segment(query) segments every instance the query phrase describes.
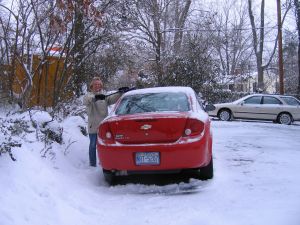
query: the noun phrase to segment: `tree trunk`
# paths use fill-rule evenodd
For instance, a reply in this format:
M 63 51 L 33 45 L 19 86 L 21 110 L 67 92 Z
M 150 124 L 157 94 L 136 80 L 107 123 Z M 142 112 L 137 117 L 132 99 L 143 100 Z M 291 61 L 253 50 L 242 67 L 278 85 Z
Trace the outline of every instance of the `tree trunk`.
M 162 38 L 162 34 L 160 24 L 159 10 L 160 11 L 159 5 L 157 1 L 153 1 L 152 9 L 153 11 L 153 15 L 152 20 L 153 18 L 154 31 L 155 41 L 154 45 L 155 51 L 156 73 L 157 71 L 157 81 L 158 85 L 161 85 L 162 83 L 163 76 L 161 58 L 161 54 L 162 42 L 163 42 Z
M 84 9 L 83 4 L 84 4 L 82 0 L 78 0 L 76 5 L 75 12 L 75 23 L 74 36 L 75 40 L 74 47 L 74 59 L 73 86 L 75 92 L 77 97 L 78 97 L 83 94 L 82 85 L 83 87 L 84 81 L 84 65 L 83 61 L 84 57 L 84 43 L 85 39 L 84 30 L 84 23 L 83 18 L 84 20 L 83 11 Z
M 257 90 L 259 92 L 264 91 L 264 70 L 262 64 L 262 57 L 258 57 L 257 60 L 257 72 L 258 74 L 257 79 L 258 77 Z
M 300 5 L 299 0 L 294 0 L 296 19 L 298 35 L 298 82 L 297 93 L 300 97 Z
M 251 26 L 253 38 L 253 46 L 256 58 L 257 65 L 258 81 L 258 87 L 261 91 L 265 91 L 263 73 L 265 69 L 267 69 L 273 58 L 277 47 L 278 39 L 278 34 L 276 37 L 274 44 L 274 46 L 268 61 L 264 64 L 263 63 L 264 40 L 265 35 L 264 32 L 264 16 L 265 4 L 265 0 L 261 0 L 260 19 L 260 25 L 259 29 L 256 28 L 255 23 L 254 15 L 252 9 L 252 0 L 248 0 L 248 10 Z M 286 7 L 286 8 L 282 21 L 281 25 L 283 25 L 285 19 L 288 12 L 290 8 L 290 1 L 289 3 Z M 259 34 L 258 36 L 257 30 L 259 30 Z
M 176 29 L 174 39 L 174 46 L 175 54 L 178 54 L 180 51 L 183 35 L 183 30 L 187 17 L 190 8 L 191 2 L 191 0 L 186 0 L 184 8 L 183 7 L 182 11 L 178 11 L 176 12 L 177 14 L 176 18 L 175 28 Z M 179 4 L 177 0 L 176 4 Z M 176 6 L 177 9 L 180 7 Z
M 248 0 L 248 9 L 249 15 L 252 31 L 253 39 L 253 43 L 256 59 L 257 64 L 258 82 L 258 86 L 257 86 L 260 91 L 264 91 L 264 78 L 263 76 L 264 68 L 262 64 L 263 63 L 262 58 L 263 58 L 264 42 L 264 14 L 265 2 L 266 1 L 262 0 L 261 4 L 260 21 L 260 29 L 259 37 L 256 30 L 256 29 L 253 12 L 252 9 L 252 0 Z

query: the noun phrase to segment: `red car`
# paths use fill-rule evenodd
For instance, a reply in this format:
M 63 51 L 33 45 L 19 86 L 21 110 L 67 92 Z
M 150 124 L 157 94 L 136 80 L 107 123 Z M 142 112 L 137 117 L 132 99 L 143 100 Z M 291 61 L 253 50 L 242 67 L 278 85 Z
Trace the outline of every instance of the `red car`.
M 98 133 L 97 149 L 105 180 L 111 184 L 116 176 L 124 176 L 132 174 L 154 173 L 176 173 L 185 170 L 192 170 L 205 179 L 213 178 L 212 140 L 212 135 L 209 117 L 193 89 L 186 87 L 157 87 L 130 91 L 124 94 L 118 102 L 112 112 L 100 125 Z

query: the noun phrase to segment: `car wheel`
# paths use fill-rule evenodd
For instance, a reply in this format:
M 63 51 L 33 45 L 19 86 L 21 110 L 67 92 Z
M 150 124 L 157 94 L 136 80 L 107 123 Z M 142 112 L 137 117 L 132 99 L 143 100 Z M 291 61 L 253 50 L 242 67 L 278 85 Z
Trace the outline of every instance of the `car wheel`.
M 213 177 L 213 158 L 211 158 L 210 163 L 206 166 L 202 168 L 200 168 L 200 173 L 201 179 L 205 179 L 204 180 L 208 179 L 212 179 Z
M 278 117 L 278 122 L 281 124 L 290 125 L 292 122 L 292 116 L 290 114 L 286 113 L 281 113 Z
M 225 121 L 229 121 L 231 118 L 231 112 L 229 110 L 225 109 L 221 109 L 219 112 L 218 116 L 220 120 Z
M 103 173 L 105 181 L 110 185 L 114 185 L 116 182 L 116 177 L 114 173 L 109 170 L 107 170 L 103 169 Z

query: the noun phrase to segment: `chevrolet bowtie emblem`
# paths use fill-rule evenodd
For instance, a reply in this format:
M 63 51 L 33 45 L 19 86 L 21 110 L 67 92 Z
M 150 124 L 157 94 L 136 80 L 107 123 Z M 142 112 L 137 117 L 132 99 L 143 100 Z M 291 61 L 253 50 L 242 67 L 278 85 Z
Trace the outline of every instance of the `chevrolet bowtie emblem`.
M 145 130 L 147 130 L 151 128 L 152 126 L 153 125 L 144 124 L 144 125 L 140 127 L 140 129 Z

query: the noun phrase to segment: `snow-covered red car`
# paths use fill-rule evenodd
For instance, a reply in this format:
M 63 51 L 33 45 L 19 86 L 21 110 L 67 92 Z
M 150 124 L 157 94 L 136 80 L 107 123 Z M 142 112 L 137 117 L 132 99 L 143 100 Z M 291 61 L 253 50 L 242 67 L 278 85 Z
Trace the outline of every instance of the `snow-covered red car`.
M 107 182 L 111 183 L 116 176 L 121 176 L 133 174 L 173 172 L 176 173 L 186 170 L 193 170 L 200 178 L 209 179 L 213 177 L 212 141 L 211 123 L 209 117 L 193 89 L 188 87 L 158 87 L 130 91 L 124 94 L 119 100 L 109 116 L 99 126 L 97 146 L 98 154 L 105 178 Z

